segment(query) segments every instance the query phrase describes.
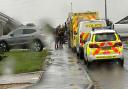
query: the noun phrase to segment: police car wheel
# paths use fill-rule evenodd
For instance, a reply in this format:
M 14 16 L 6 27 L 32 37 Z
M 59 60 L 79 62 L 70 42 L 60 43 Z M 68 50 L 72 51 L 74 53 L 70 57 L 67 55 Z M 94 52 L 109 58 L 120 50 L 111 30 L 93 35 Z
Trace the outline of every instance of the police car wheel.
M 84 63 L 87 67 L 88 63 L 88 60 L 87 55 L 85 52 L 82 54 L 86 54 L 86 55 L 87 56 L 83 55 L 84 61 Z
M 92 62 L 88 61 L 88 59 L 86 59 L 86 64 L 87 68 L 90 68 Z

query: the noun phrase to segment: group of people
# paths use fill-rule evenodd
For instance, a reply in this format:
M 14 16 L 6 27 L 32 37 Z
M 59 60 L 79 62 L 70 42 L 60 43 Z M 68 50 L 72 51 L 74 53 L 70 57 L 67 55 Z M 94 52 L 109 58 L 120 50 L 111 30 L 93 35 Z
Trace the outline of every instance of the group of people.
M 65 29 L 63 25 L 59 25 L 59 27 L 58 25 L 55 31 L 55 49 L 62 48 L 63 48 L 64 41 Z

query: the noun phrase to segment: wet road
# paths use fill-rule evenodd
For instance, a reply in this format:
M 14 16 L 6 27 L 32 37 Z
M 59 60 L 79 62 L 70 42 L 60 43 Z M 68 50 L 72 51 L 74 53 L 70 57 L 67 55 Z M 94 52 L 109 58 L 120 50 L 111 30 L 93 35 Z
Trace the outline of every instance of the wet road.
M 124 68 L 120 68 L 119 65 L 116 64 L 104 63 L 101 65 L 100 66 L 96 65 L 91 68 L 92 69 L 87 69 L 88 72 L 91 78 L 94 82 L 95 86 L 97 86 L 96 89 L 128 89 L 128 50 L 124 50 L 125 63 Z
M 88 88 L 91 82 L 90 80 L 89 82 L 89 78 L 87 74 L 84 69 L 80 64 L 73 53 L 68 50 L 68 46 L 67 48 L 65 45 L 63 49 L 54 50 L 53 49 L 51 58 L 54 59 L 51 65 L 49 66 L 44 74 L 42 79 L 40 83 L 32 88 L 29 89 L 87 89 L 87 86 Z

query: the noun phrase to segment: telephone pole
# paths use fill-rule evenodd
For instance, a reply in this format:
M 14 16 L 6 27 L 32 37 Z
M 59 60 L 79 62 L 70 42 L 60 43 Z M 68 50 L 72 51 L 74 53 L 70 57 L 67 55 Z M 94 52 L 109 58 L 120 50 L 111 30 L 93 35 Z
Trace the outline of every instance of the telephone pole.
M 71 14 L 73 12 L 72 3 L 71 1 Z
M 109 19 L 107 17 L 107 1 L 105 0 L 105 19 Z

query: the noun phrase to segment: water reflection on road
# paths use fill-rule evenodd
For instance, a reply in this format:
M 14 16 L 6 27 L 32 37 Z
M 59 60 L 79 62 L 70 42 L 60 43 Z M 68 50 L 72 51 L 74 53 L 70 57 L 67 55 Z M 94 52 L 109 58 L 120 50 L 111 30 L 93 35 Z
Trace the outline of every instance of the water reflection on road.
M 128 89 L 128 69 L 127 71 L 128 67 L 128 63 L 127 59 L 128 59 L 127 53 L 128 51 L 125 50 L 124 52 L 125 62 L 124 68 L 119 67 L 119 65 L 110 63 L 104 63 L 100 65 L 95 64 L 97 65 L 91 67 L 91 69 L 87 69 L 88 72 L 90 76 L 94 82 L 95 85 L 96 83 L 96 86 L 99 86 L 95 89 Z

